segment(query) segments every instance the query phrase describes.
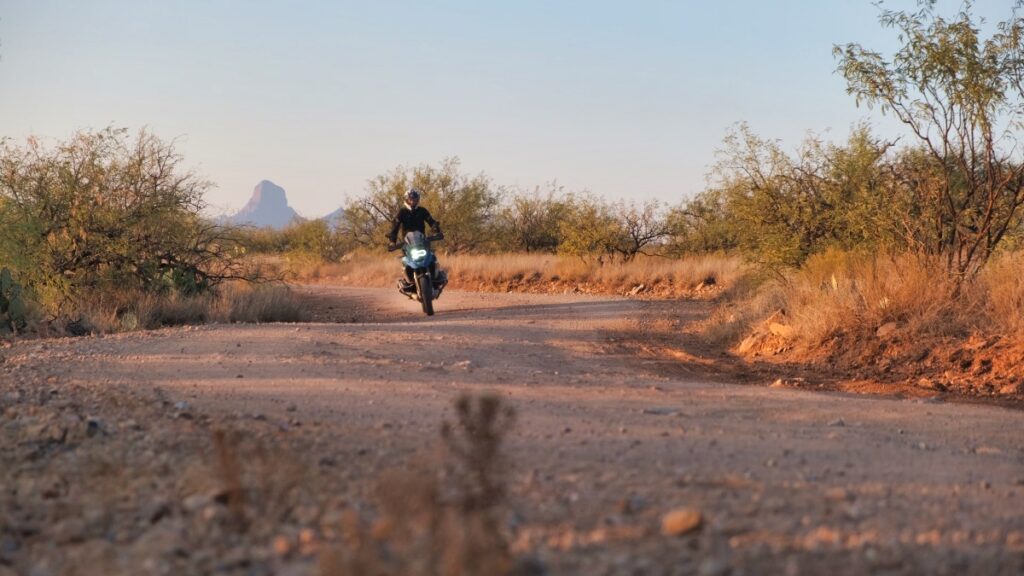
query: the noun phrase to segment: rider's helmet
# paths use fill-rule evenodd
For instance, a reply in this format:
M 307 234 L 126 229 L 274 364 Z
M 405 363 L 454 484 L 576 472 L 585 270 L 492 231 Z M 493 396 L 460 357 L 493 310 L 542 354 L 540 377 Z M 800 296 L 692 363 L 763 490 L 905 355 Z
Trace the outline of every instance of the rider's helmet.
M 415 188 L 410 188 L 405 195 L 405 202 L 410 208 L 414 208 L 419 202 L 421 195 L 420 191 Z

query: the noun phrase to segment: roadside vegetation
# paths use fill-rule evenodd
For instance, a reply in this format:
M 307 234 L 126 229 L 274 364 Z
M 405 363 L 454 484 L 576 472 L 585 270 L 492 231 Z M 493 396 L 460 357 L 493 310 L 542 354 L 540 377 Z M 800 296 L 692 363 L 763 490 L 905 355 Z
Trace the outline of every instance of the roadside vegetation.
M 23 146 L 4 141 L 0 154 L 0 259 L 3 270 L 4 303 L 17 302 L 15 311 L 5 308 L 0 330 L 9 334 L 27 331 L 76 334 L 104 330 L 145 328 L 210 319 L 292 319 L 295 308 L 270 310 L 253 301 L 286 300 L 282 287 L 241 288 L 232 284 L 251 283 L 263 278 L 243 259 L 235 232 L 212 223 L 202 216 L 203 194 L 210 184 L 182 169 L 182 158 L 171 145 L 145 130 L 132 137 L 124 130 L 81 131 L 68 141 L 49 146 L 31 138 Z

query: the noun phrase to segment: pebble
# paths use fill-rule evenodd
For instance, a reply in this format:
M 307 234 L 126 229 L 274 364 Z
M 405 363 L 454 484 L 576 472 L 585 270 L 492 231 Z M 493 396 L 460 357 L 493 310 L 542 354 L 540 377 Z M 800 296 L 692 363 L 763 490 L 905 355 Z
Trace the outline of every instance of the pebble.
M 684 535 L 698 529 L 703 524 L 703 517 L 700 511 L 692 508 L 678 508 L 669 512 L 662 517 L 661 526 L 662 533 L 671 536 L 677 536 Z
M 844 427 L 845 423 L 843 419 L 841 418 L 837 418 L 837 419 L 830 421 L 828 424 L 829 427 Z

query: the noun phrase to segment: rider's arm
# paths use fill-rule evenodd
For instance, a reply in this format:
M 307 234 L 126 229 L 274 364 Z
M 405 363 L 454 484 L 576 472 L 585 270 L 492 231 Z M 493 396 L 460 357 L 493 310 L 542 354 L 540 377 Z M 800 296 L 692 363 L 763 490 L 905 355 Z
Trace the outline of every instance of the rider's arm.
M 425 218 L 424 216 L 425 221 L 429 224 L 431 228 L 435 233 L 441 233 L 440 223 L 432 217 L 430 213 L 424 207 Z
M 401 211 L 392 219 L 392 227 L 388 235 L 388 239 L 392 244 L 396 243 L 399 229 L 401 226 L 401 217 L 400 219 Z

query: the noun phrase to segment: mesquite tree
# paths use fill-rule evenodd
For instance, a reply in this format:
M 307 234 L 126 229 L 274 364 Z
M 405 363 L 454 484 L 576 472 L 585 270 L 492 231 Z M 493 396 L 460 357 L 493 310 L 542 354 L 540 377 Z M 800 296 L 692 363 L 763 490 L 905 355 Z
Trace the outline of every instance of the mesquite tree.
M 109 290 L 174 291 L 188 295 L 199 292 L 229 278 L 248 278 L 229 231 L 202 218 L 203 195 L 209 184 L 181 167 L 183 160 L 173 147 L 145 130 L 132 139 L 125 130 L 81 131 L 69 140 L 48 148 L 33 138 L 22 147 L 6 141 L 0 148 L 0 262 L 14 269 L 20 279 L 45 306 L 56 309 L 71 301 Z
M 1024 114 L 1024 21 L 1016 15 L 998 24 L 992 37 L 982 38 L 968 1 L 951 20 L 937 15 L 934 0 L 923 0 L 916 12 L 882 10 L 880 23 L 897 31 L 903 44 L 890 59 L 854 43 L 835 47 L 838 69 L 848 82 L 848 92 L 869 106 L 879 106 L 884 113 L 892 113 L 907 126 L 920 145 L 921 154 L 909 161 L 899 175 L 914 197 L 915 218 L 908 219 L 907 240 L 926 253 L 942 257 L 951 273 L 962 280 L 976 273 L 1016 223 L 1024 197 L 1024 165 L 1018 136 Z

